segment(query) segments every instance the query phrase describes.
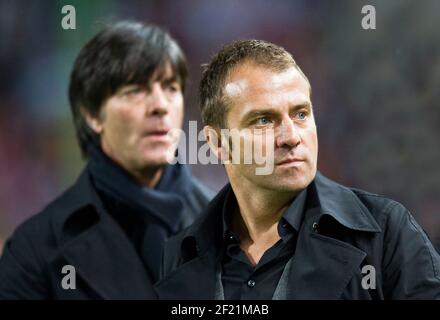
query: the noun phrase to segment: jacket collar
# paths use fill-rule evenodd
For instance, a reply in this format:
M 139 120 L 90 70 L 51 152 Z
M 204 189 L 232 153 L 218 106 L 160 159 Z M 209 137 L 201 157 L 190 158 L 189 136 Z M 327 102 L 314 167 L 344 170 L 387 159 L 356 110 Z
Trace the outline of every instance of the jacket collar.
M 318 212 L 317 221 L 324 215 L 328 215 L 332 217 L 339 223 L 345 227 L 355 231 L 376 233 L 381 232 L 381 228 L 369 211 L 352 190 L 329 179 L 318 172 L 315 178 L 307 188 L 307 204 L 305 210 L 315 209 Z M 211 202 L 205 211 L 206 213 L 203 217 L 187 229 L 184 239 L 191 237 L 195 238 L 197 246 L 197 250 L 199 254 L 203 254 L 206 250 L 210 249 L 214 241 L 221 241 L 222 211 L 224 203 L 228 192 L 233 192 L 229 182 L 217 195 Z M 211 231 L 216 229 L 216 233 Z M 187 243 L 193 243 L 191 240 Z
M 101 297 L 107 299 L 151 299 L 156 297 L 152 287 L 153 282 L 130 241 L 118 224 L 106 213 L 102 203 L 93 187 L 88 171 L 84 170 L 73 187 L 69 189 L 48 209 L 54 212 L 52 223 L 59 248 L 54 260 L 59 256 L 64 257 L 68 263 L 74 266 L 77 272 L 92 289 Z M 70 220 L 74 222 L 76 215 L 80 215 L 82 231 L 76 230 L 73 235 L 69 235 Z M 91 221 L 89 226 L 83 226 L 84 221 Z
M 327 178 L 318 172 L 313 182 L 309 187 L 311 192 L 316 191 L 317 199 L 311 199 L 318 201 L 318 205 L 322 215 L 329 215 L 345 227 L 356 231 L 371 232 L 376 233 L 382 230 L 370 212 L 352 190 L 333 181 Z
M 71 217 L 80 212 L 86 207 L 93 206 L 96 213 L 96 218 L 100 220 L 103 219 L 108 219 L 105 208 L 92 183 L 92 178 L 87 166 L 86 167 L 78 178 L 74 185 L 65 191 L 58 200 L 51 204 L 49 209 L 54 212 L 56 212 L 52 222 L 57 241 L 62 241 L 63 233 L 65 224 Z M 180 170 L 182 176 L 180 180 L 185 182 L 180 184 L 182 185 L 179 190 L 176 183 L 167 186 L 176 193 L 181 192 L 190 192 L 192 189 L 192 185 L 190 182 L 192 178 L 188 168 L 182 165 Z M 158 185 L 163 185 L 165 180 L 172 180 L 176 178 L 172 175 L 176 172 L 168 168 Z M 156 215 L 155 210 L 150 210 L 153 215 Z
M 84 169 L 74 185 L 64 192 L 48 209 L 49 209 L 57 214 L 53 214 L 52 225 L 58 244 L 63 240 L 64 227 L 71 217 L 88 207 L 94 207 L 94 211 L 96 215 L 96 220 L 101 220 L 104 216 L 105 209 L 93 186 L 87 169 Z

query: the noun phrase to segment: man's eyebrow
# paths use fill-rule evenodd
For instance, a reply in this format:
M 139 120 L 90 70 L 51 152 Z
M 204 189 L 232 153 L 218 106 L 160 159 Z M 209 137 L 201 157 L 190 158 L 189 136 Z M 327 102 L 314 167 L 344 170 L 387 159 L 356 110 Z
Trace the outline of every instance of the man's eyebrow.
M 290 109 L 296 110 L 300 109 L 304 109 L 304 108 L 308 109 L 312 109 L 312 106 L 310 102 L 306 101 L 305 102 L 297 104 L 291 107 Z
M 179 82 L 179 79 L 177 75 L 175 73 L 174 75 L 167 77 L 163 77 L 160 81 L 166 84 L 169 84 L 175 82 Z
M 258 117 L 265 116 L 276 116 L 278 113 L 272 109 L 261 109 L 259 110 L 252 110 L 246 113 L 243 117 L 241 121 L 243 123 Z
M 273 109 L 261 109 L 257 110 L 252 110 L 246 113 L 243 117 L 241 121 L 243 123 L 258 117 L 265 116 L 271 116 L 275 117 L 279 115 L 279 114 L 280 113 Z M 305 103 L 300 103 L 290 107 L 290 111 L 294 111 L 302 109 L 307 109 L 311 110 L 312 106 L 310 102 L 303 102 Z

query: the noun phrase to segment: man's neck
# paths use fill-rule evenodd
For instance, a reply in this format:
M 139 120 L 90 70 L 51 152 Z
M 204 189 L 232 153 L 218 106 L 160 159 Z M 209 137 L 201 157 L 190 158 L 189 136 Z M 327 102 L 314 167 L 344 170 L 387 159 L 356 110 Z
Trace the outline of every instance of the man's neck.
M 290 192 L 279 192 L 267 190 L 263 190 L 253 187 L 247 187 L 242 185 L 244 181 L 243 180 L 238 183 L 231 182 L 234 193 L 237 199 L 238 205 L 233 215 L 232 229 L 238 234 L 241 240 L 240 246 L 247 255 L 251 262 L 256 265 L 265 251 L 274 245 L 280 238 L 278 231 L 278 223 L 284 213 L 296 195 Z

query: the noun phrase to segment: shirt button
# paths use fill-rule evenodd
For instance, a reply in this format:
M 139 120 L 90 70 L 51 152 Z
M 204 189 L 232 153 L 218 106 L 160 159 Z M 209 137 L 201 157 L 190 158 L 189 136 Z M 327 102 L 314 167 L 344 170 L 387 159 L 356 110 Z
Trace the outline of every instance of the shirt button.
M 247 283 L 248 286 L 250 287 L 254 287 L 256 283 L 255 282 L 254 280 L 249 280 Z

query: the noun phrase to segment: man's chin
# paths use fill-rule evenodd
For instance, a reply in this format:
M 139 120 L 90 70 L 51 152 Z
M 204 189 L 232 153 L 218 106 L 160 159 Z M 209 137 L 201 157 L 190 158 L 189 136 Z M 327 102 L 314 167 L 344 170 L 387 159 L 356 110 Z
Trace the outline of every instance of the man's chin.
M 306 183 L 298 183 L 294 184 L 290 183 L 285 183 L 287 184 L 278 184 L 272 189 L 274 189 L 281 192 L 290 192 L 295 193 L 307 188 L 308 184 Z
M 152 145 L 150 144 L 141 150 L 141 153 L 139 154 L 141 162 L 146 164 L 157 165 L 166 165 L 171 163 L 169 159 L 171 155 L 174 155 L 175 149 L 172 153 L 172 147 L 164 144 L 162 145 Z
M 289 177 L 284 176 L 278 177 L 274 175 L 272 177 L 270 185 L 274 190 L 278 190 L 282 192 L 296 192 L 304 189 L 308 187 L 308 185 L 312 182 L 313 178 L 309 175 L 293 175 Z
M 168 165 L 169 163 L 167 160 L 166 156 L 162 155 L 160 156 L 156 156 L 144 157 L 140 162 L 140 166 L 146 169 L 150 168 L 152 168 L 150 169 L 163 167 Z

